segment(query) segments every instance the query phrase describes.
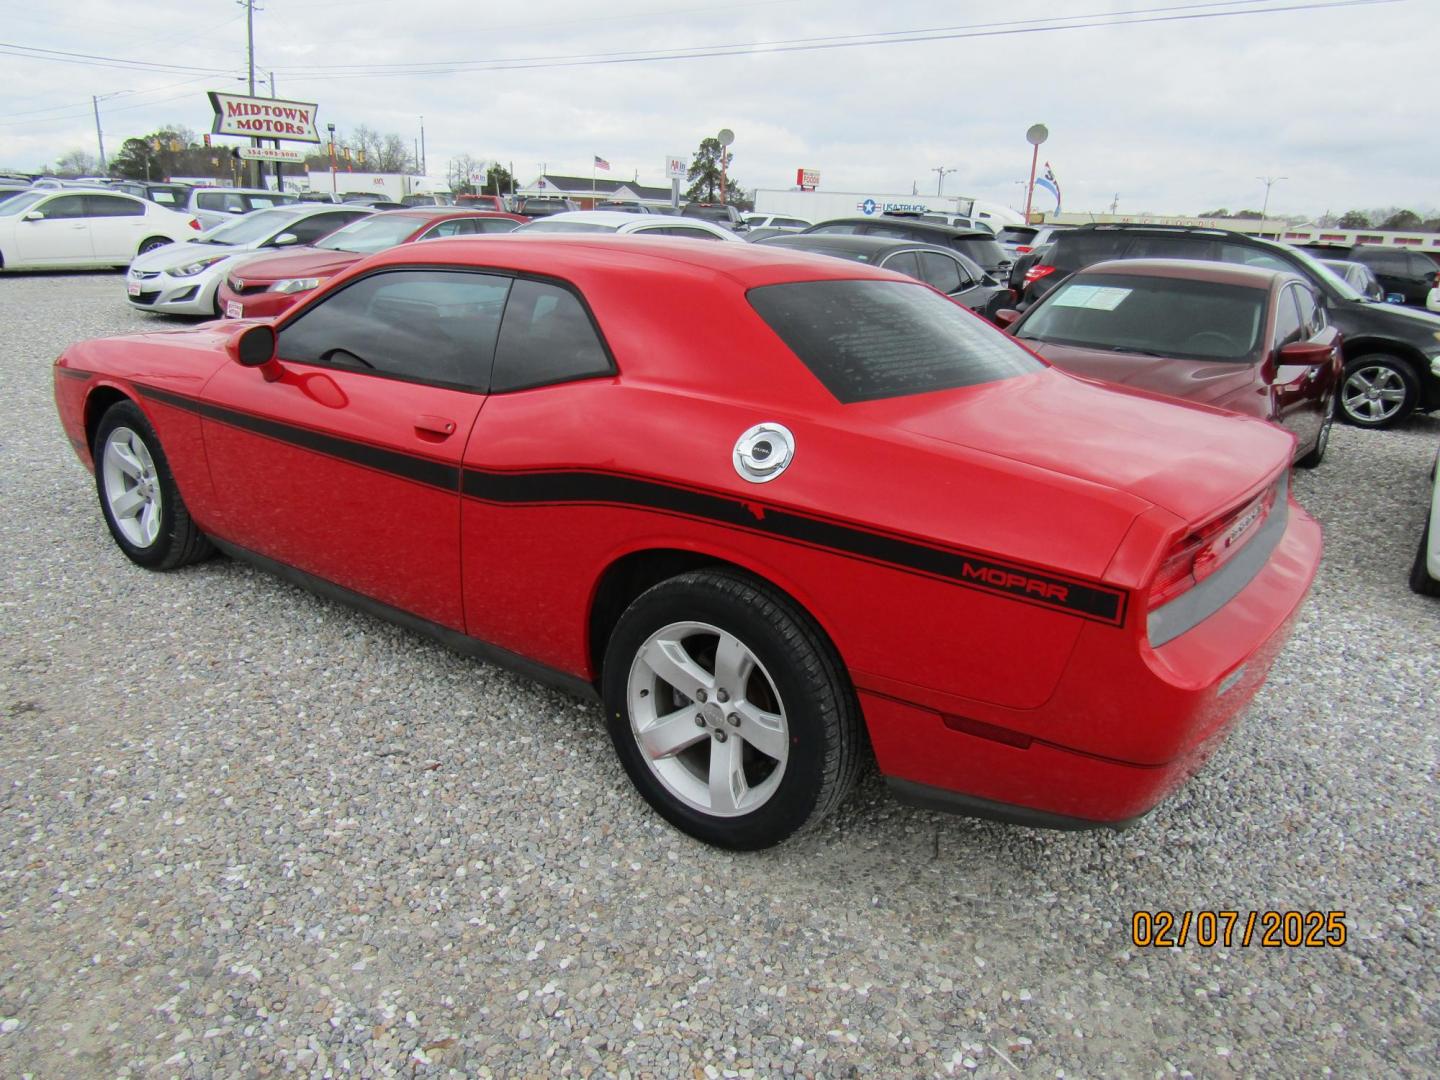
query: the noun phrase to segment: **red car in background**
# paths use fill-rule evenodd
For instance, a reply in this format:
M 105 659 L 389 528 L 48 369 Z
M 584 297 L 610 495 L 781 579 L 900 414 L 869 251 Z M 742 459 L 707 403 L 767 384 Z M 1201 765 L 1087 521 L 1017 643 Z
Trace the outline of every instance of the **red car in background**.
M 616 752 L 637 789 L 669 822 L 703 840 L 736 849 L 771 845 L 839 803 L 870 753 L 902 799 L 984 816 L 1066 828 L 1122 823 L 1145 812 L 1196 768 L 1262 684 L 1319 565 L 1321 530 L 1288 493 L 1292 437 L 1267 422 L 1099 385 L 1053 370 L 1004 334 L 921 282 L 859 263 L 747 244 L 587 234 L 404 244 L 352 266 L 276 322 L 217 321 L 186 330 L 79 342 L 54 367 L 59 419 L 82 462 L 93 470 L 101 509 L 118 547 L 136 564 L 164 571 L 202 558 L 215 547 L 481 656 L 600 700 Z
M 250 259 L 236 265 L 217 288 L 217 306 L 226 318 L 273 317 L 290 307 L 296 300 L 364 257 L 399 244 L 455 236 L 506 233 L 529 220 L 518 215 L 454 207 L 431 206 L 380 212 L 339 230 L 310 247 L 289 249 L 286 253 Z
M 1021 316 L 1012 311 L 1000 313 L 1011 334 L 1049 362 L 1075 374 L 1255 416 L 1281 425 L 1296 435 L 1296 465 L 1307 468 L 1319 465 L 1326 451 L 1343 369 L 1341 334 L 1327 320 L 1325 303 L 1308 281 L 1293 273 L 1237 264 L 1183 260 L 1116 260 L 1093 265 L 1072 275 Z

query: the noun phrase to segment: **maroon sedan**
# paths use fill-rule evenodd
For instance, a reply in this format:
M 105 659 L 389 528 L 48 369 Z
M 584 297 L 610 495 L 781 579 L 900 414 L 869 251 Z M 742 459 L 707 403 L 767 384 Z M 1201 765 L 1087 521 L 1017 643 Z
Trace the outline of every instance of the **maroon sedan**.
M 299 298 L 364 257 L 400 244 L 449 237 L 510 232 L 529 219 L 517 215 L 455 207 L 431 206 L 381 212 L 339 230 L 309 248 L 290 248 L 283 254 L 250 259 L 235 266 L 217 288 L 217 307 L 229 318 L 271 317 L 282 313 Z
M 1329 324 L 1323 299 L 1297 274 L 1249 266 L 1184 260 L 1126 260 L 1098 263 L 1071 276 L 1023 316 L 1002 310 L 996 318 L 1018 339 L 1055 366 L 1087 378 L 1129 386 L 1267 419 L 1288 429 L 1297 437 L 1296 465 L 1307 468 L 1320 464 L 1326 450 L 1342 368 L 1341 333 Z

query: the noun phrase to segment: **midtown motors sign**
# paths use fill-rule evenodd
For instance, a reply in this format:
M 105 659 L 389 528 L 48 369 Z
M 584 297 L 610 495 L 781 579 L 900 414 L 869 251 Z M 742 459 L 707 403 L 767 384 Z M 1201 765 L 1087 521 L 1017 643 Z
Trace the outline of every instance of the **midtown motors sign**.
M 317 105 L 310 103 L 235 95 L 212 91 L 208 95 L 215 113 L 212 129 L 213 134 L 298 141 L 317 144 L 322 141 L 318 133 L 315 120 Z

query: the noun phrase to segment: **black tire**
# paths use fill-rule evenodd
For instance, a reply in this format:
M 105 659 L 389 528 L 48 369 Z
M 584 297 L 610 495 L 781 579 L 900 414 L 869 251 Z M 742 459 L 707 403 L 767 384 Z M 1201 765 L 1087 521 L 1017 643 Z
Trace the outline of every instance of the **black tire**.
M 1319 466 L 1325 458 L 1336 412 L 1339 395 L 1338 390 L 1332 396 L 1315 445 L 1310 451 L 1295 462 L 1295 467 L 1303 469 L 1313 469 Z
M 113 538 L 127 557 L 140 566 L 159 571 L 167 571 L 202 560 L 213 553 L 214 548 L 193 521 L 179 492 L 158 437 L 140 409 L 131 401 L 120 401 L 108 408 L 97 426 L 92 451 L 95 463 L 95 483 L 102 511 Z M 117 429 L 127 429 L 142 442 L 153 464 L 152 477 L 145 482 L 159 492 L 158 528 L 154 539 L 147 542 L 126 535 L 107 494 L 106 448 Z
M 153 236 L 146 239 L 141 243 L 137 251 L 137 255 L 143 255 L 164 246 L 170 245 L 173 241 L 166 237 Z
M 1417 553 L 1410 572 L 1409 583 L 1412 591 L 1425 596 L 1440 597 L 1440 582 L 1429 576 L 1427 561 L 1427 550 L 1429 545 L 1430 525 L 1428 520 L 1421 537 Z
M 1361 428 L 1380 429 L 1391 427 L 1407 418 L 1419 403 L 1420 385 L 1416 373 L 1408 362 L 1389 354 L 1373 353 L 1354 358 L 1345 364 L 1339 391 L 1339 414 L 1347 423 Z M 1373 409 L 1357 396 L 1362 382 L 1383 386 L 1391 391 L 1398 388 L 1403 390 L 1403 398 L 1394 409 L 1388 407 Z
M 702 841 L 732 850 L 754 850 L 772 846 L 835 809 L 853 786 L 861 764 L 863 737 L 858 702 L 836 651 L 815 622 L 791 600 L 765 584 L 733 571 L 694 571 L 663 581 L 638 597 L 621 616 L 606 647 L 602 681 L 608 728 L 617 753 L 633 784 L 658 813 L 677 828 Z M 775 711 L 784 713 L 788 756 L 777 782 L 763 802 L 751 811 L 721 817 L 690 805 L 663 783 L 640 744 L 629 705 L 632 668 L 650 636 L 672 624 L 692 621 L 710 625 L 740 640 L 758 662 L 757 671 L 779 698 Z M 683 753 L 709 756 L 725 738 L 724 731 L 702 728 L 699 742 Z M 737 752 L 750 753 L 755 749 L 736 735 Z M 746 760 L 765 764 L 764 755 L 754 754 Z

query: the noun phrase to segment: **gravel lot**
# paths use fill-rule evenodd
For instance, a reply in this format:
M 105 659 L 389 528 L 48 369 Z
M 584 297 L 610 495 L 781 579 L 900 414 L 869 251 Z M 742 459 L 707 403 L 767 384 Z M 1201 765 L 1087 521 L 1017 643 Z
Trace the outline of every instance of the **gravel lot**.
M 91 487 L 55 420 L 49 363 L 74 339 L 172 326 L 128 309 L 115 273 L 0 277 L 1 375 L 12 419 L 0 432 L 0 542 L 9 585 L 0 596 L 0 1074 L 7 1076 L 465 1075 L 773 1076 L 1434 1075 L 1440 1065 L 1436 787 L 1440 605 L 1406 589 L 1440 418 L 1417 418 L 1393 433 L 1336 430 L 1327 464 L 1297 478 L 1298 496 L 1328 529 L 1322 576 L 1269 683 L 1208 769 L 1127 833 L 1056 834 L 913 811 L 895 805 L 875 777 L 825 826 L 768 853 L 740 857 L 700 847 L 663 825 L 627 786 L 595 710 L 223 559 L 166 576 L 132 567 L 108 538 Z M 1350 942 L 1343 949 L 1134 949 L 1129 938 L 1133 910 L 1345 910 Z

